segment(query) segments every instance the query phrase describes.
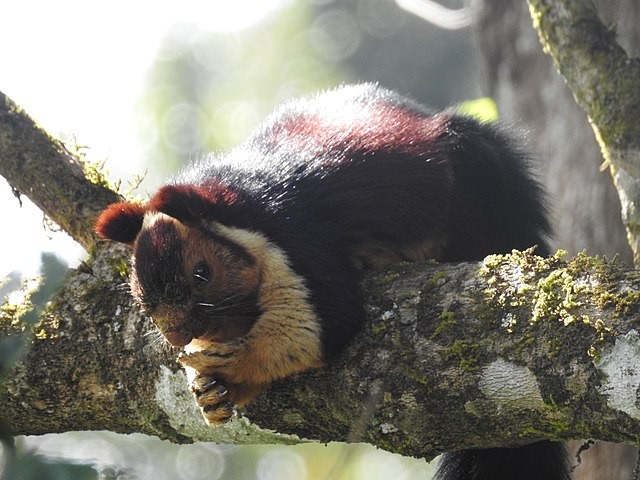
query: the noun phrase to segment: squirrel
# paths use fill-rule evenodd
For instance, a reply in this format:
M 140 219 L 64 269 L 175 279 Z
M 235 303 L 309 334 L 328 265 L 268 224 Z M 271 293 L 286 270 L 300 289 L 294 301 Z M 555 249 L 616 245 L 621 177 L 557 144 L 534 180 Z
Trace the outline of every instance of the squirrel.
M 528 158 L 500 128 L 447 111 L 433 112 L 413 101 L 375 84 L 348 85 L 284 104 L 272 114 L 242 144 L 223 155 L 205 155 L 142 204 L 123 202 L 109 205 L 98 218 L 95 229 L 98 235 L 133 247 L 131 290 L 138 305 L 149 315 L 169 343 L 184 350 L 179 359 L 187 374 L 191 389 L 208 425 L 224 423 L 241 407 L 255 399 L 273 380 L 325 365 L 338 355 L 366 322 L 359 284 L 363 270 L 405 261 L 437 260 L 444 262 L 479 261 L 487 255 L 536 246 L 538 254 L 548 255 L 549 225 L 542 188 L 529 173 Z M 445 454 L 437 477 L 444 479 L 568 479 L 564 449 L 560 443 L 542 442 L 514 449 L 470 450 Z

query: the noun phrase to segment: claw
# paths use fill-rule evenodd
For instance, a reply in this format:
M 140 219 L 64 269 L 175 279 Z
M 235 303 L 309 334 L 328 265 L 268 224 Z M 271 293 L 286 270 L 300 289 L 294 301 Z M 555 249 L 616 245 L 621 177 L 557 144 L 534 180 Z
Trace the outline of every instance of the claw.
M 232 402 L 225 401 L 219 404 L 203 407 L 201 410 L 206 423 L 211 426 L 214 426 L 222 424 L 228 421 L 235 412 Z

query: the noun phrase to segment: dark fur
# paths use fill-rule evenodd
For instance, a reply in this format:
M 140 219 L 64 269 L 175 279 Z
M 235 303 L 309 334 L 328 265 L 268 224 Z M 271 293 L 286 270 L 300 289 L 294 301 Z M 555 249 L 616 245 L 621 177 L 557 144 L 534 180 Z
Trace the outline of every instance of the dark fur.
M 475 450 L 469 450 L 445 453 L 440 462 L 439 468 L 434 480 L 506 480 L 510 479 L 527 480 L 570 480 L 568 461 L 565 449 L 563 444 L 543 441 L 518 448 L 499 448 Z
M 300 365 L 289 370 L 280 364 L 273 368 L 273 378 L 316 366 L 339 353 L 366 320 L 358 286 L 362 268 L 407 260 L 436 259 L 442 261 L 480 260 L 487 255 L 538 246 L 538 253 L 547 254 L 546 238 L 549 228 L 540 188 L 528 173 L 525 157 L 499 129 L 448 113 L 433 114 L 398 95 L 370 85 L 343 88 L 289 104 L 274 113 L 244 144 L 222 157 L 206 157 L 159 192 L 143 207 L 122 203 L 105 211 L 97 225 L 99 235 L 133 245 L 138 298 L 151 314 L 160 305 L 173 339 L 179 344 L 204 334 L 206 319 L 198 318 L 198 329 L 187 324 L 196 310 L 182 307 L 197 289 L 179 247 L 182 224 L 194 234 L 203 234 L 205 251 L 209 242 L 245 266 L 253 255 L 247 245 L 215 232 L 215 224 L 261 234 L 286 255 L 287 261 L 309 291 L 311 322 L 320 325 L 322 358 L 294 359 Z M 484 450 L 447 454 L 440 470 L 441 478 L 544 479 L 553 480 L 566 479 L 557 446 L 544 443 L 515 450 Z M 248 308 L 254 317 L 236 342 L 258 343 L 251 335 L 264 320 L 259 308 Z M 234 385 L 232 367 L 218 365 L 205 373 Z M 181 224 L 163 218 L 145 230 L 142 217 L 149 212 L 162 212 Z M 205 381 L 199 378 L 192 384 L 196 395 L 203 395 Z M 262 292 L 248 287 L 241 298 L 261 298 Z M 212 423 L 229 417 L 228 404 L 221 414 L 210 419 Z M 227 346 L 227 342 L 211 341 L 213 351 Z M 199 371 L 204 363 L 194 360 L 189 365 Z M 551 462 L 542 469 L 536 468 L 546 463 L 546 452 L 551 452 Z M 219 397 L 206 408 L 219 408 Z M 242 355 L 234 350 L 226 356 Z M 281 326 L 288 326 L 285 314 Z

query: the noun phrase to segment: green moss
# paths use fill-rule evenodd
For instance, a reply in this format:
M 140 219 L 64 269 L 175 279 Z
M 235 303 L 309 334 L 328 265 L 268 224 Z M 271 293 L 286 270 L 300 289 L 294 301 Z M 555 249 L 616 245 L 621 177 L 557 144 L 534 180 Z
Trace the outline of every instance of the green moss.
M 625 315 L 626 316 L 638 312 L 640 304 L 640 292 L 634 291 L 629 291 L 621 294 L 617 296 L 613 296 L 610 300 L 614 301 L 615 307 L 615 316 Z
M 559 407 L 551 398 L 548 403 L 545 403 L 542 413 L 542 421 L 543 427 L 538 427 L 530 426 L 523 429 L 521 435 L 522 438 L 536 437 L 542 437 L 557 441 L 564 441 L 570 438 L 572 432 L 577 430 L 576 422 L 573 413 L 573 409 L 569 407 Z M 583 425 L 583 429 L 577 429 L 581 431 L 589 431 L 588 427 Z
M 123 258 L 119 257 L 115 257 L 107 259 L 107 263 L 115 270 L 118 275 L 124 278 L 128 278 L 130 274 L 130 267 L 128 261 Z
M 412 380 L 422 385 L 428 385 L 428 381 L 427 377 L 424 376 L 419 374 L 419 373 L 407 368 L 402 368 L 402 372 L 407 378 Z
M 123 188 L 121 179 L 114 183 L 109 180 L 109 173 L 105 166 L 106 160 L 93 161 L 88 159 L 85 152 L 86 147 L 75 144 L 71 146 L 65 144 L 65 148 L 71 150 L 73 155 L 81 162 L 85 178 L 92 183 L 99 186 L 113 191 L 118 193 L 129 201 L 142 200 L 133 194 L 139 187 L 147 174 L 135 175 L 127 182 L 127 187 Z
M 637 121 L 637 106 L 640 102 L 640 63 L 631 60 L 617 42 L 615 29 L 605 25 L 598 19 L 595 9 L 578 2 L 566 7 L 566 11 L 561 15 L 543 2 L 530 0 L 529 5 L 534 27 L 538 32 L 545 51 L 551 54 L 556 65 L 582 107 L 587 113 L 596 133 L 597 139 L 607 163 L 612 164 L 611 151 L 637 147 L 640 136 L 640 125 Z
M 534 256 L 530 250 L 522 252 L 515 251 L 508 255 L 488 257 L 481 271 L 489 286 L 484 293 L 500 308 L 507 308 L 532 306 L 529 323 L 533 325 L 544 319 L 561 320 L 566 326 L 578 321 L 589 322 L 588 317 L 574 314 L 575 309 L 582 306 L 581 294 L 589 291 L 592 287 L 591 282 L 587 283 L 584 279 L 590 277 L 596 265 L 602 268 L 602 260 L 592 259 L 583 254 L 570 262 L 565 262 L 563 258 L 567 252 L 560 251 L 546 259 Z M 610 297 L 606 300 L 611 302 L 610 293 L 606 294 Z M 596 285 L 603 283 L 596 280 Z M 512 321 L 508 327 L 513 327 Z
M 609 339 L 613 337 L 613 334 L 610 328 L 605 325 L 602 321 L 598 319 L 594 322 L 589 323 L 593 326 L 597 334 L 589 348 L 588 347 L 587 353 L 596 363 L 600 360 L 601 356 L 601 349 L 607 344 Z
M 514 307 L 526 305 L 531 301 L 528 293 L 536 290 L 536 285 L 531 283 L 539 272 L 552 271 L 566 253 L 560 250 L 554 255 L 548 258 L 544 258 L 534 255 L 534 248 L 523 251 L 514 251 L 506 255 L 491 255 L 485 258 L 480 273 L 490 287 L 483 293 L 501 307 Z M 517 283 L 512 280 L 518 279 Z
M 456 321 L 454 317 L 454 312 L 445 310 L 439 315 L 440 323 L 436 327 L 433 333 L 430 338 L 433 340 L 452 329 L 452 327 L 456 325 Z
M 399 454 L 401 455 L 404 454 L 406 447 L 411 444 L 406 441 L 404 445 L 400 445 L 393 441 L 387 440 L 380 437 L 376 437 L 376 446 L 388 452 Z
M 583 278 L 588 277 L 592 279 L 590 286 L 592 293 L 591 297 L 595 300 L 595 304 L 601 309 L 611 304 L 615 301 L 615 295 L 611 292 L 615 291 L 615 287 L 620 278 L 620 268 L 617 264 L 606 261 L 606 259 L 599 257 L 589 257 L 583 251 L 569 261 L 567 265 L 567 271 L 575 277 Z
M 559 408 L 554 405 L 547 414 L 548 425 L 551 429 L 551 438 L 560 440 L 567 437 L 567 432 L 574 428 L 574 420 L 571 408 Z
M 448 322 L 449 323 L 454 322 L 454 312 L 445 310 L 440 315 L 440 320 L 444 322 Z
M 577 295 L 581 292 L 582 288 L 576 284 L 574 277 L 565 269 L 560 269 L 551 272 L 545 277 L 538 281 L 533 298 L 533 306 L 530 323 L 536 323 L 542 318 L 555 318 L 561 321 L 566 325 L 573 323 L 577 318 L 572 314 L 572 310 L 582 305 L 577 299 Z
M 400 273 L 398 272 L 390 272 L 386 274 L 382 277 L 382 281 L 386 284 L 392 283 L 400 279 L 401 277 Z
M 425 283 L 425 287 L 430 288 L 438 287 L 439 286 L 443 284 L 447 277 L 446 278 L 446 273 L 442 271 L 436 271 Z
M 638 135 L 639 132 L 635 122 L 631 121 L 623 115 L 612 115 L 612 107 L 610 102 L 590 101 L 588 105 L 588 113 L 593 122 L 596 139 L 600 147 L 606 162 L 605 166 L 609 166 L 613 163 L 609 151 L 619 145 L 636 145 L 638 140 L 632 135 Z M 631 103 L 633 98 L 639 99 L 636 91 L 640 85 L 637 78 L 631 80 L 624 67 L 611 68 L 611 63 L 606 61 L 607 65 L 600 65 L 600 71 L 610 73 L 603 83 L 620 90 L 609 92 L 610 96 L 617 98 L 626 98 Z
M 282 414 L 282 420 L 286 423 L 290 425 L 300 425 L 304 424 L 305 419 L 303 415 L 299 412 L 295 411 L 289 411 Z
M 371 332 L 375 335 L 379 335 L 382 334 L 387 331 L 387 325 L 383 322 L 381 322 L 377 324 L 372 324 L 371 328 Z
M 458 361 L 458 365 L 462 370 L 469 371 L 474 371 L 480 369 L 479 365 L 478 354 L 481 349 L 480 349 L 479 345 L 462 340 L 456 340 L 449 348 L 445 349 L 442 354 L 447 361 L 456 360 Z
M 84 174 L 86 179 L 99 186 L 117 191 L 117 187 L 111 184 L 107 178 L 104 169 L 105 161 L 95 162 L 88 161 L 81 151 L 77 151 L 76 156 L 82 160 Z
M 516 345 L 515 350 L 515 360 L 519 361 L 523 359 L 523 354 L 527 349 L 532 348 L 534 344 L 536 339 L 532 332 L 528 332 L 528 334 L 523 335 Z
M 139 411 L 139 415 L 142 419 L 142 423 L 148 425 L 152 427 L 158 424 L 162 419 L 158 411 L 149 409 Z
M 408 291 L 398 295 L 396 299 L 399 304 L 408 300 L 412 300 L 417 298 L 420 296 L 420 292 L 416 291 Z
M 9 303 L 5 303 L 0 306 L 0 332 L 19 331 L 24 331 L 26 327 L 25 323 L 20 320 L 23 313 L 30 310 L 30 308 L 26 309 L 23 305 L 17 305 Z
M 474 402 L 468 401 L 464 404 L 464 409 L 465 413 L 469 414 L 475 417 L 481 417 L 481 413 Z
M 519 252 L 515 251 L 508 255 L 493 255 L 486 258 L 480 273 L 488 285 L 482 293 L 486 302 L 477 316 L 487 322 L 495 322 L 500 318 L 501 326 L 514 335 L 513 352 L 514 358 L 521 359 L 530 348 L 534 346 L 537 337 L 536 330 L 544 327 L 549 322 L 561 322 L 564 326 L 578 329 L 581 336 L 587 333 L 592 340 L 585 352 L 593 358 L 599 358 L 601 349 L 611 339 L 611 331 L 602 320 L 580 313 L 586 304 L 601 308 L 611 307 L 616 315 L 629 315 L 640 311 L 640 293 L 628 288 L 624 294 L 616 294 L 616 287 L 622 278 L 620 266 L 597 257 L 589 257 L 583 253 L 568 261 L 564 260 L 565 252 L 560 251 L 548 258 L 537 257 L 530 251 Z M 563 355 L 568 346 L 559 339 L 549 341 L 546 346 L 548 358 L 554 358 Z M 591 331 L 585 333 L 585 327 Z
M 540 1 L 528 0 L 530 14 L 532 18 L 534 27 L 536 31 L 541 32 L 545 14 L 549 11 L 550 7 L 546 5 L 542 5 Z M 541 38 L 545 52 L 549 51 L 545 41 Z

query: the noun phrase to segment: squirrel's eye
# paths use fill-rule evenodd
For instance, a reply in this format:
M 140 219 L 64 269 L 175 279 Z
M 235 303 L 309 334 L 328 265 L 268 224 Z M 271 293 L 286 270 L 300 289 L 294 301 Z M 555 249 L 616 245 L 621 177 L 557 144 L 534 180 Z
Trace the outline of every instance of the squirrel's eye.
M 193 276 L 196 282 L 197 283 L 203 285 L 209 282 L 211 277 L 211 273 L 210 268 L 207 263 L 203 262 L 199 262 L 193 269 Z

